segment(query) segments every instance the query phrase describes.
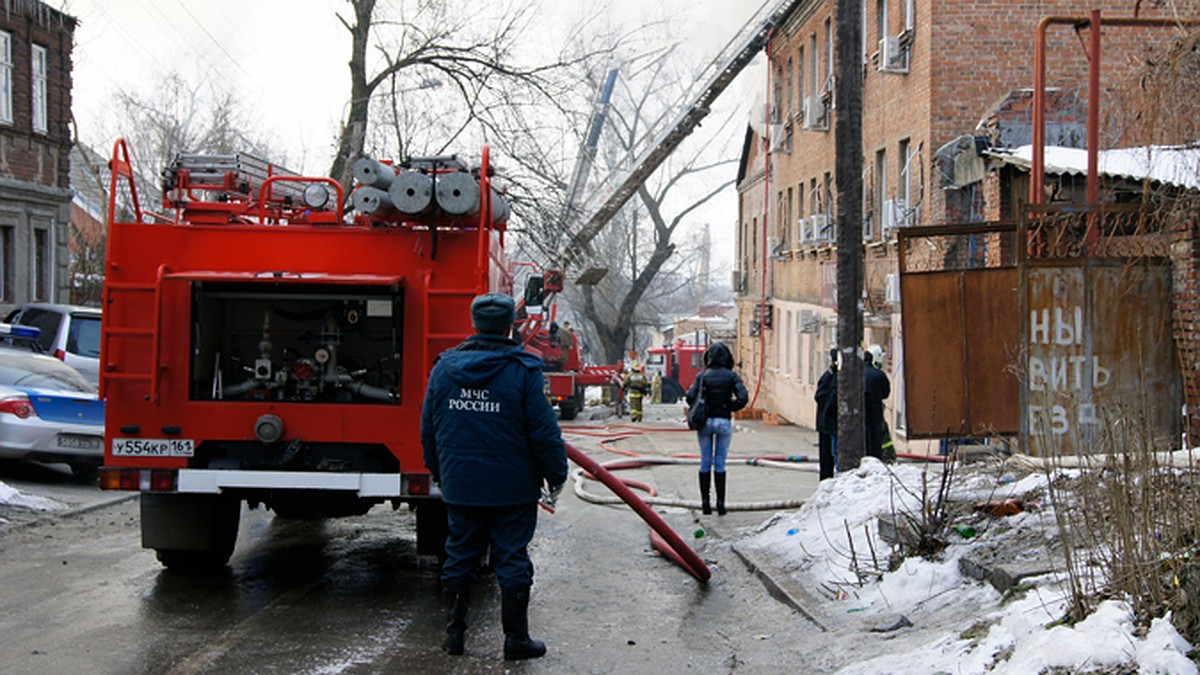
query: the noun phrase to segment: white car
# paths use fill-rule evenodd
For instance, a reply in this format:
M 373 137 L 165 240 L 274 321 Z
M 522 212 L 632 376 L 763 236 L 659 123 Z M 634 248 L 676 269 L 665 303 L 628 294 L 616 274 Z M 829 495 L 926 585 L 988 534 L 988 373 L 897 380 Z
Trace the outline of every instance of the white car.
M 29 303 L 14 309 L 5 319 L 6 323 L 37 327 L 42 332 L 34 342 L 42 353 L 51 355 L 77 370 L 94 386 L 98 386 L 101 324 L 101 310 L 96 308 L 64 304 L 44 303 Z
M 53 358 L 16 347 L 0 347 L 0 457 L 12 459 L 68 463 L 76 477 L 87 478 L 94 476 L 103 459 L 104 433 L 104 403 L 98 399 L 95 388 L 74 369 Z

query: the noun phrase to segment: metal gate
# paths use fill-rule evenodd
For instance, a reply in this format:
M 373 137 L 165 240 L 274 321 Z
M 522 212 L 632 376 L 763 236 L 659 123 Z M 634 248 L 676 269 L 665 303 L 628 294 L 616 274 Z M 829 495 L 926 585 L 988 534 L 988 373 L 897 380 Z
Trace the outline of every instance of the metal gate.
M 1018 380 L 1018 347 L 1020 332 L 1016 227 L 1015 223 L 912 228 L 899 230 L 899 259 L 901 290 L 907 433 L 909 438 L 948 438 L 1018 434 L 1020 427 Z
M 899 251 L 908 433 L 910 438 L 956 438 L 968 436 L 1017 436 L 1022 450 L 1031 454 L 1087 453 L 1107 449 L 1104 443 L 1147 442 L 1166 449 L 1179 443 L 1182 388 L 1172 329 L 1171 274 L 1167 236 L 1152 215 L 1138 209 L 1111 207 L 1097 209 L 1041 207 L 1025 211 L 1022 223 L 930 227 L 900 230 Z

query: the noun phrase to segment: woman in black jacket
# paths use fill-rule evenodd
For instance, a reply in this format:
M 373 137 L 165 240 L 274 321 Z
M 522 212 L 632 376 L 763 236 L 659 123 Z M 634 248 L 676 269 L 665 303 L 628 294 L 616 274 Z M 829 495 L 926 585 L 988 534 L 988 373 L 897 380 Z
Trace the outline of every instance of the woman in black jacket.
M 707 421 L 697 432 L 701 455 L 699 478 L 703 514 L 712 514 L 709 492 L 711 482 L 710 469 L 715 475 L 718 515 L 725 515 L 726 471 L 726 460 L 732 437 L 733 429 L 731 413 L 741 409 L 748 403 L 748 393 L 740 377 L 732 371 L 733 359 L 731 352 L 723 343 L 715 342 L 704 353 L 705 368 L 691 385 L 686 395 L 688 406 L 694 405 L 701 394 L 704 398 Z

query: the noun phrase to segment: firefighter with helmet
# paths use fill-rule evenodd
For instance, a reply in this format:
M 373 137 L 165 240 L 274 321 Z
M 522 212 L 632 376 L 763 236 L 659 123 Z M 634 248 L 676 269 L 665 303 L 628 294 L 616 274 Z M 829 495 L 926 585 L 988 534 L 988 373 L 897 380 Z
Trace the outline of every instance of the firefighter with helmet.
M 622 385 L 629 398 L 631 421 L 640 422 L 643 418 L 643 400 L 649 391 L 651 385 L 643 372 L 642 366 L 635 362 L 631 369 L 630 373 L 626 376 Z

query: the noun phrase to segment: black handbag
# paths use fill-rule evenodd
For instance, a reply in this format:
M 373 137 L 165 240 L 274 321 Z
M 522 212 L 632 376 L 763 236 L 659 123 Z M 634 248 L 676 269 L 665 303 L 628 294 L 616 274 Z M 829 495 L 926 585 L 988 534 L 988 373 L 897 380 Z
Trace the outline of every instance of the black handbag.
M 704 373 L 702 372 L 700 376 L 697 398 L 693 405 L 688 409 L 687 418 L 688 428 L 692 430 L 698 430 L 703 429 L 707 421 L 707 406 L 704 398 L 703 383 Z

